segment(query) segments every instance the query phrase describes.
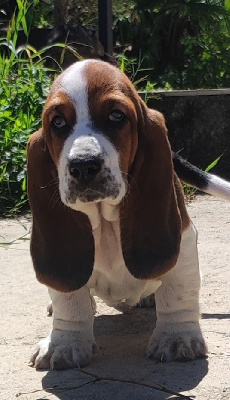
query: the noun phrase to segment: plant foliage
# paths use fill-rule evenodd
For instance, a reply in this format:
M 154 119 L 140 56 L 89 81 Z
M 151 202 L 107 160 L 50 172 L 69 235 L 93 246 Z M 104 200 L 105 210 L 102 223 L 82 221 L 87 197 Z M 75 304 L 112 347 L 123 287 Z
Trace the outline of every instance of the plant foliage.
M 0 58 L 0 79 L 1 83 L 0 90 L 0 146 L 1 150 L 0 159 L 0 194 L 1 212 L 6 213 L 13 212 L 22 207 L 27 200 L 26 191 L 26 144 L 31 133 L 39 128 L 43 104 L 47 94 L 47 90 L 50 85 L 50 79 L 41 63 L 35 65 L 31 64 L 27 61 L 20 59 L 20 61 L 13 63 L 14 60 L 9 60 Z
M 8 215 L 15 213 L 27 204 L 26 185 L 26 144 L 31 133 L 39 128 L 42 110 L 51 82 L 48 71 L 36 50 L 29 47 L 17 48 L 17 31 L 22 22 L 26 32 L 26 21 L 25 16 L 26 4 L 18 0 L 19 12 L 16 18 L 12 19 L 6 38 L 0 39 L 1 48 L 5 50 L 0 52 L 0 164 L 0 213 Z
M 230 23 L 229 0 L 154 0 L 136 0 L 134 5 L 130 6 L 129 13 L 124 13 L 115 20 L 115 30 L 116 40 L 121 49 L 132 49 L 125 52 L 127 57 L 138 58 L 140 51 L 144 60 L 143 67 L 153 68 L 149 76 L 153 81 L 157 81 L 160 87 L 164 87 L 166 83 L 175 89 L 204 88 L 214 88 L 230 86 L 230 53 L 229 49 L 230 37 Z

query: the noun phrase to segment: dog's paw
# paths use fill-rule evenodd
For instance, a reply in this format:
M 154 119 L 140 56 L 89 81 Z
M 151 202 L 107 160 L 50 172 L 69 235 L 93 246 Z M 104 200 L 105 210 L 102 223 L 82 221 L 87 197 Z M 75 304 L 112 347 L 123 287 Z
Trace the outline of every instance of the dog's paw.
M 153 333 L 150 340 L 147 350 L 147 357 L 157 359 L 163 362 L 178 361 L 184 361 L 193 360 L 197 358 L 204 357 L 207 353 L 207 348 L 203 337 L 198 324 L 197 325 L 197 329 L 189 329 L 189 324 L 182 326 L 182 324 L 175 325 L 166 325 L 161 327 L 160 329 L 156 328 Z
M 53 330 L 50 336 L 40 341 L 35 348 L 30 360 L 30 363 L 38 369 L 65 369 L 77 367 L 83 367 L 91 361 L 92 355 L 98 349 L 93 338 L 87 338 L 87 335 L 83 336 L 83 335 L 73 331 Z

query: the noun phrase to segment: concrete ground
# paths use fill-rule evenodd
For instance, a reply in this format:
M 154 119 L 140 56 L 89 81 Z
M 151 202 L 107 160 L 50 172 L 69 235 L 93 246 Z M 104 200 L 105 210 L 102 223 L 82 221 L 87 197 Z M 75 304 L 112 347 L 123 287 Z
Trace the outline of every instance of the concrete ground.
M 47 316 L 46 309 L 49 299 L 46 287 L 37 282 L 33 270 L 29 252 L 29 235 L 31 223 L 30 218 L 21 218 L 17 220 L 0 220 L 1 321 L 0 338 L 0 400 L 24 400 L 71 400 L 75 399 L 100 400 L 108 399 L 113 400 L 158 400 L 192 398 L 203 400 L 230 400 L 230 350 L 229 325 L 230 309 L 229 305 L 230 259 L 230 203 L 206 196 L 197 196 L 196 200 L 188 205 L 190 215 L 199 231 L 199 238 L 198 242 L 203 281 L 201 292 L 202 329 L 209 348 L 208 358 L 184 363 L 176 362 L 165 364 L 145 359 L 145 349 L 155 322 L 155 314 L 153 309 L 131 309 L 121 312 L 107 306 L 97 298 L 98 310 L 95 321 L 95 330 L 99 351 L 94 357 L 90 365 L 81 370 L 76 369 L 63 371 L 37 371 L 27 364 L 33 348 L 38 341 L 47 335 L 51 327 L 51 318 Z

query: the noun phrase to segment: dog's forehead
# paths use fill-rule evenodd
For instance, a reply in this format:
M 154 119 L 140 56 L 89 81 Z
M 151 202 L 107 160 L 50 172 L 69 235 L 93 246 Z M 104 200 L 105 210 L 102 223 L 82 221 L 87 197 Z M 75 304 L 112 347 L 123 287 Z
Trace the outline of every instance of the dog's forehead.
M 124 80 L 123 74 L 116 68 L 98 60 L 85 60 L 74 64 L 61 74 L 54 84 L 54 88 L 56 87 L 70 97 L 75 104 L 79 112 L 84 112 L 88 104 L 88 97 L 93 95 L 106 94 L 106 92 L 111 92 L 111 90 L 118 91 L 118 90 L 122 91 L 122 86 L 124 83 L 123 78 Z

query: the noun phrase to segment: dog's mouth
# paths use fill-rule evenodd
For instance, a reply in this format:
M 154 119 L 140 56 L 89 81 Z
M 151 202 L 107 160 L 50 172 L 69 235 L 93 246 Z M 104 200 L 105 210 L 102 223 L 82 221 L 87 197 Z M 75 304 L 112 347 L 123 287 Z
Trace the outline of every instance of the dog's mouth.
M 110 177 L 106 179 L 104 178 L 99 181 L 91 182 L 91 184 L 86 185 L 77 183 L 76 181 L 71 179 L 68 185 L 68 189 L 65 197 L 67 203 L 74 204 L 78 201 L 85 203 L 92 202 L 99 202 L 108 199 L 115 200 L 119 196 L 120 192 L 119 184 L 110 176 Z
M 69 202 L 72 204 L 76 203 L 77 200 L 81 200 L 80 201 L 85 203 L 90 202 L 98 202 L 103 200 L 107 197 L 106 196 L 104 193 L 89 188 L 81 192 L 77 192 L 77 191 L 69 197 Z

